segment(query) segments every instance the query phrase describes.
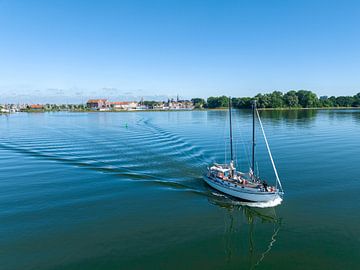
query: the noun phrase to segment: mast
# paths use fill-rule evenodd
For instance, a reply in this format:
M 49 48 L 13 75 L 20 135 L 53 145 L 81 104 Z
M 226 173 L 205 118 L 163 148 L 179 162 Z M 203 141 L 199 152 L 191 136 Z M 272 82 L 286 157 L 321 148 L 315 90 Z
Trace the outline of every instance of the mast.
M 256 100 L 254 100 L 252 106 L 252 115 L 253 119 L 252 134 L 252 160 L 251 169 L 254 176 L 255 170 L 254 171 L 255 166 L 255 144 L 256 146 L 255 137 L 255 120 L 256 114 L 255 116 L 256 106 Z
M 231 103 L 231 98 L 229 95 L 229 112 L 230 128 L 230 163 L 233 163 L 233 146 L 232 129 L 232 120 Z

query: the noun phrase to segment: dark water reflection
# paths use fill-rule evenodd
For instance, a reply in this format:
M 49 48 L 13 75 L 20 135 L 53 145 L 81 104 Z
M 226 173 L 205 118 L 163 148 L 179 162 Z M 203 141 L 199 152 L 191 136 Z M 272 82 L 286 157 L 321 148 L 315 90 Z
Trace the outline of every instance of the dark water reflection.
M 301 126 L 306 126 L 310 124 L 315 120 L 317 116 L 319 111 L 314 109 L 301 109 L 297 110 L 266 110 L 260 111 L 260 114 L 261 118 L 265 119 L 275 124 L 280 122 L 284 122 L 290 124 L 295 124 Z
M 351 113 L 351 114 L 354 120 L 358 123 L 360 123 L 360 110 L 358 110 Z
M 272 207 L 268 208 L 263 208 L 251 207 L 239 204 L 237 201 L 224 197 L 209 197 L 209 202 L 225 210 L 226 212 L 224 220 L 224 249 L 226 256 L 226 263 L 231 266 L 234 261 L 236 263 L 238 258 L 242 258 L 242 269 L 253 269 L 258 268 L 274 246 L 281 228 L 282 220 L 276 213 L 276 209 Z M 256 238 L 256 233 L 260 231 L 266 231 L 267 237 Z M 245 245 L 241 245 L 241 242 L 245 242 Z M 269 226 L 264 225 L 271 225 L 269 231 Z
M 305 127 L 310 125 L 314 122 L 316 118 L 319 113 L 319 110 L 313 109 L 299 109 L 295 110 L 260 110 L 259 113 L 262 119 L 269 122 L 273 125 L 277 125 L 282 124 L 302 126 Z M 224 119 L 224 121 L 228 121 L 228 114 L 227 110 L 216 110 L 214 111 L 209 111 L 207 114 L 207 121 L 218 121 L 219 117 Z M 238 117 L 238 121 L 245 121 L 241 124 L 249 125 L 249 119 L 251 116 L 251 110 L 233 110 L 234 115 Z
M 346 120 L 351 116 L 351 117 L 355 122 L 359 123 L 360 121 L 360 109 L 354 109 L 352 110 L 329 110 L 328 113 L 329 117 L 331 120 L 340 121 L 343 119 L 347 119 Z

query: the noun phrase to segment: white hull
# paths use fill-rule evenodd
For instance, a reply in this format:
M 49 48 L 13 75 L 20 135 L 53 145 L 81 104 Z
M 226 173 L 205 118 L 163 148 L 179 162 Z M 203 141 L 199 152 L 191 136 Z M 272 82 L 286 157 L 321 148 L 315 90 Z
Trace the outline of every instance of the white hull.
M 245 187 L 240 184 L 236 185 L 227 181 L 217 179 L 215 180 L 204 175 L 205 182 L 213 188 L 231 196 L 244 200 L 256 202 L 266 202 L 274 200 L 280 197 L 279 192 L 271 192 L 261 191 L 257 189 L 253 188 Z

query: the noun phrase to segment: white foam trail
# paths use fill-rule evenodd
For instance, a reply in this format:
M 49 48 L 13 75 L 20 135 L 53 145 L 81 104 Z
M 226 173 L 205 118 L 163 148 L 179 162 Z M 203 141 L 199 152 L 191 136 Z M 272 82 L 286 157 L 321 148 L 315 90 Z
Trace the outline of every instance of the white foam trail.
M 251 207 L 264 208 L 269 208 L 274 207 L 280 205 L 283 200 L 280 196 L 278 196 L 273 200 L 266 202 L 250 202 L 234 200 L 233 198 L 230 198 L 224 194 L 214 192 L 210 192 L 215 196 L 220 197 L 227 199 L 229 199 L 231 204 L 235 205 L 239 205 Z
M 275 199 L 267 202 L 239 202 L 239 204 L 244 205 L 251 207 L 266 208 L 270 207 L 274 207 L 281 204 L 281 203 L 283 199 L 280 197 L 276 197 Z
M 227 196 L 225 196 L 225 195 L 213 192 L 212 191 L 212 195 L 219 197 L 222 197 L 227 198 Z

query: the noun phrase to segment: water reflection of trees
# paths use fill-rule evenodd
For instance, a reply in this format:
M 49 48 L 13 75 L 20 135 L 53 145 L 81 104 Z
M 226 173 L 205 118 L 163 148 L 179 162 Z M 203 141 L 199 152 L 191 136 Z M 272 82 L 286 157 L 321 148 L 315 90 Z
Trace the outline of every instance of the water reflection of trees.
M 266 119 L 271 122 L 275 124 L 285 123 L 288 124 L 294 124 L 302 126 L 310 124 L 321 114 L 327 114 L 330 119 L 336 119 L 347 118 L 350 114 L 353 120 L 360 123 L 360 109 L 348 109 L 344 110 L 338 109 L 295 109 L 287 110 L 281 109 L 283 110 L 260 110 L 259 112 L 262 119 Z M 227 116 L 227 110 L 215 110 L 213 111 L 207 111 L 206 116 L 206 121 L 225 121 Z M 246 118 L 241 120 L 247 121 L 250 116 L 251 118 L 251 110 L 243 109 L 237 109 L 233 111 L 235 118 Z
M 224 249 L 226 257 L 226 263 L 233 263 L 233 262 L 237 256 L 247 256 L 249 264 L 247 269 L 256 269 L 270 252 L 275 242 L 281 226 L 281 219 L 276 214 L 275 208 L 261 208 L 251 207 L 244 203 L 230 199 L 226 197 L 212 197 L 208 200 L 213 204 L 226 210 L 224 238 Z M 256 235 L 256 228 L 259 228 L 263 224 L 272 224 L 272 230 L 267 238 L 262 241 L 262 247 L 257 247 L 254 236 Z M 239 249 L 240 244 L 235 236 L 240 235 L 242 228 L 241 224 L 237 224 L 239 219 L 247 224 L 248 246 L 248 250 L 246 251 Z M 264 250 L 264 243 L 266 247 Z
M 360 109 L 347 109 L 341 110 L 337 109 L 339 110 L 330 110 L 328 111 L 329 119 L 339 121 L 348 120 L 350 116 L 354 122 L 359 123 L 360 123 Z
M 272 124 L 277 125 L 284 123 L 293 125 L 294 124 L 300 126 L 306 126 L 312 123 L 316 118 L 320 110 L 312 109 L 294 109 L 292 110 L 260 110 L 259 112 L 261 118 L 271 122 Z M 248 123 L 248 122 L 252 115 L 251 110 L 243 109 L 238 110 L 234 110 L 233 113 L 234 117 L 234 121 L 239 121 L 242 123 Z M 217 122 L 222 121 L 226 121 L 228 112 L 225 110 L 221 111 L 207 111 L 207 121 L 212 121 Z
M 352 117 L 353 119 L 356 123 L 360 123 L 360 110 L 355 110 L 351 112 Z
M 260 111 L 260 117 L 263 119 L 269 119 L 269 121 L 274 122 L 284 122 L 290 124 L 305 125 L 309 124 L 315 120 L 317 115 L 319 111 L 315 109 L 298 109 L 294 110 L 266 110 Z

